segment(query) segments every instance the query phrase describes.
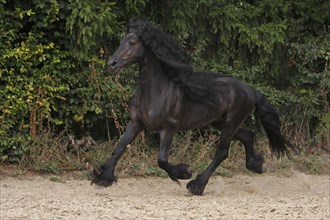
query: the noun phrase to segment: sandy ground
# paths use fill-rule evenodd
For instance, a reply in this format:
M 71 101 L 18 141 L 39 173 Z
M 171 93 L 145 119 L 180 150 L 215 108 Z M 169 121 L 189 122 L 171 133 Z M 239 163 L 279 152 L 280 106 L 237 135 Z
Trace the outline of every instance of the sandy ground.
M 117 184 L 107 188 L 100 188 L 96 186 L 90 186 L 89 181 L 85 180 L 65 177 L 37 176 L 26 175 L 17 177 L 0 176 L 1 201 L 0 220 L 13 219 L 152 219 L 292 219 L 330 219 L 330 176 L 312 176 L 293 171 L 287 176 L 276 176 L 272 174 L 264 174 L 256 176 L 239 175 L 229 178 L 218 176 L 213 176 L 205 190 L 203 196 L 192 196 L 185 188 L 187 181 L 181 181 L 182 187 L 167 178 L 144 177 L 134 178 L 120 178 Z

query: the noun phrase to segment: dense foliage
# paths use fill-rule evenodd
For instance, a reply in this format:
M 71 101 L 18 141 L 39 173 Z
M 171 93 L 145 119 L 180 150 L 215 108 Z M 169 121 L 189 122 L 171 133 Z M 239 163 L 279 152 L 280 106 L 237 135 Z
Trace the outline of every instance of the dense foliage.
M 244 80 L 267 95 L 283 117 L 285 130 L 298 144 L 319 145 L 329 150 L 330 141 L 329 137 L 330 123 L 329 102 L 330 74 L 329 70 L 330 50 L 329 17 L 330 1 L 308 0 L 298 1 L 288 0 L 236 1 L 214 0 L 169 0 L 165 1 L 147 0 L 122 0 L 118 1 L 102 0 L 93 1 L 85 0 L 38 0 L 20 1 L 0 0 L 0 153 L 2 161 L 14 161 L 19 159 L 22 153 L 28 151 L 30 141 L 45 132 L 59 133 L 63 131 L 80 135 L 89 133 L 96 139 L 112 138 L 122 132 L 127 120 L 127 101 L 135 87 L 136 68 L 134 66 L 121 73 L 120 77 L 106 76 L 104 70 L 106 59 L 116 48 L 125 31 L 128 19 L 134 16 L 142 16 L 161 25 L 163 29 L 171 33 L 191 55 L 196 70 L 211 70 L 228 74 Z

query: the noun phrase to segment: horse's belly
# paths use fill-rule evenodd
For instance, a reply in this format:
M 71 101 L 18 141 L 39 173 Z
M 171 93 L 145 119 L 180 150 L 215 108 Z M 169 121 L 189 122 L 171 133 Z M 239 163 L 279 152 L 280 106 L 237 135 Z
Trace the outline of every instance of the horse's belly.
M 166 114 L 166 112 L 159 111 L 153 110 L 152 109 L 148 111 L 140 111 L 140 119 L 146 127 L 152 130 L 157 131 L 161 130 L 162 128 L 173 127 L 178 127 L 179 121 L 177 118 L 175 118 L 173 114 Z
M 220 115 L 219 114 L 216 110 L 212 109 L 207 106 L 203 105 L 199 105 L 201 106 L 195 106 L 191 108 L 187 108 L 184 112 L 180 125 L 179 129 L 182 130 L 194 129 L 206 126 L 213 122 L 213 121 L 218 120 Z

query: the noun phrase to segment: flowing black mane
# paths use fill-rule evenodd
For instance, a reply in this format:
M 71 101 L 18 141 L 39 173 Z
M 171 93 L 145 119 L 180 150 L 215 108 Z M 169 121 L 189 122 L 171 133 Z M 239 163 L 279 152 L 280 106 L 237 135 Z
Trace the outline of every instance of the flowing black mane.
M 163 31 L 157 26 L 151 22 L 140 19 L 131 19 L 129 23 L 128 30 L 130 32 L 134 32 L 144 43 L 156 56 L 160 60 L 164 63 L 166 67 L 178 69 L 176 68 L 188 69 L 192 70 L 191 61 L 190 57 L 169 34 Z
M 153 54 L 162 62 L 166 73 L 169 78 L 180 86 L 183 91 L 192 99 L 206 103 L 212 106 L 218 105 L 218 95 L 220 91 L 219 84 L 214 80 L 222 75 L 210 72 L 200 73 L 194 71 L 191 62 L 191 58 L 177 42 L 167 33 L 161 30 L 161 28 L 150 22 L 140 19 L 131 19 L 128 26 L 128 32 L 134 32 L 144 43 L 146 47 L 150 49 Z

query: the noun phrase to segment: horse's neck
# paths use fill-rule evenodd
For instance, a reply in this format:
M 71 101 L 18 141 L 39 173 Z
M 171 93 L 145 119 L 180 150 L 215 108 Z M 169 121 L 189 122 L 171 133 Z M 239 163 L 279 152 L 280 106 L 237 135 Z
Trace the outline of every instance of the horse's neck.
M 168 88 L 173 86 L 173 82 L 172 82 L 166 77 L 162 63 L 149 51 L 146 51 L 146 52 L 145 56 L 143 60 L 140 64 L 139 83 L 140 90 L 143 96 L 150 96 L 155 97 L 163 95 L 164 90 L 167 90 Z

